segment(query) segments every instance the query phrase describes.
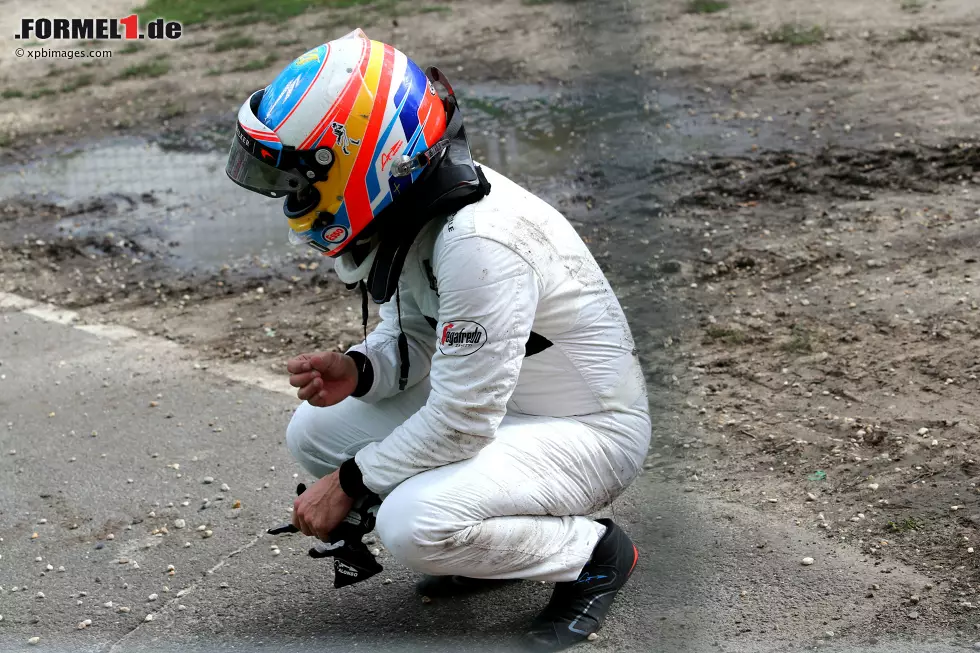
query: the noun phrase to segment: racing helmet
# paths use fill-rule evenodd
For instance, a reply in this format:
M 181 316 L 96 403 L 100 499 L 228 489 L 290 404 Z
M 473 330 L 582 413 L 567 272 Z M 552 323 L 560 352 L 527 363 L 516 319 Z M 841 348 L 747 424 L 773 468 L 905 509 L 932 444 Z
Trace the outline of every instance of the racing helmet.
M 425 72 L 402 52 L 387 44 L 369 39 L 359 28 L 344 37 L 319 46 L 298 57 L 283 70 L 269 86 L 252 94 L 240 109 L 226 169 L 227 176 L 244 188 L 274 198 L 284 198 L 283 209 L 290 225 L 290 241 L 308 244 L 329 257 L 338 257 L 358 241 L 371 235 L 373 220 L 415 182 L 446 147 L 446 108 Z

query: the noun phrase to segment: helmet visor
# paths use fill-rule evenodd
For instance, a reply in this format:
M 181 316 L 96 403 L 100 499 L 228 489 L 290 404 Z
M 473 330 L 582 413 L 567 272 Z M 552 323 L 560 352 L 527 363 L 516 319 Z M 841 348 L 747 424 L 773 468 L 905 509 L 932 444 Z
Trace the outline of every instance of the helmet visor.
M 264 162 L 262 158 L 268 159 L 272 165 L 280 160 L 281 151 L 265 147 L 238 129 L 231 146 L 225 172 L 232 181 L 247 189 L 270 197 L 277 198 L 294 193 L 299 193 L 309 187 L 310 182 L 295 170 L 283 170 Z

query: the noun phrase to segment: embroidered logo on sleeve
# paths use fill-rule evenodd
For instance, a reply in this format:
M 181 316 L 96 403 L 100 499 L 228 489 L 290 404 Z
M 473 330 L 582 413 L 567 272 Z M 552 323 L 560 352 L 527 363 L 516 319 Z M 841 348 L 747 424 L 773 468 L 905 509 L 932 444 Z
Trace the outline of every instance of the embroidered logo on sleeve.
M 465 320 L 451 320 L 443 323 L 441 328 L 439 340 L 439 349 L 442 354 L 454 356 L 467 356 L 479 350 L 487 342 L 487 332 L 483 326 L 476 322 Z

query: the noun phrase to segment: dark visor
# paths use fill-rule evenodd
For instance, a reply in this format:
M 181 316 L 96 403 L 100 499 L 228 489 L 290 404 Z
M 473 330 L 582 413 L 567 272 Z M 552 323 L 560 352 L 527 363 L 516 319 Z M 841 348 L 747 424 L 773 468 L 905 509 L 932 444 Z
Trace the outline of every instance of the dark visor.
M 242 132 L 238 130 L 231 146 L 225 172 L 230 179 L 246 189 L 272 197 L 277 198 L 293 193 L 299 193 L 309 186 L 310 182 L 295 170 L 283 170 L 260 160 L 259 155 L 266 154 L 274 165 L 279 159 L 281 151 L 264 148 Z

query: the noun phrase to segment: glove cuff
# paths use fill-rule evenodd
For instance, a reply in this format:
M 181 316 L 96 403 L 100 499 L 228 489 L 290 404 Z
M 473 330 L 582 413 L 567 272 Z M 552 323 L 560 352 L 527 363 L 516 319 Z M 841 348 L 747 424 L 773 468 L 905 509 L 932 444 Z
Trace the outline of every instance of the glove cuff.
M 364 485 L 361 471 L 357 465 L 354 458 L 350 458 L 343 463 L 339 469 L 339 480 L 342 490 L 351 498 L 356 500 L 372 492 Z
M 363 353 L 355 350 L 346 352 L 346 355 L 354 361 L 358 371 L 358 377 L 357 384 L 351 396 L 357 398 L 362 397 L 370 391 L 374 383 L 374 376 L 372 363 Z

